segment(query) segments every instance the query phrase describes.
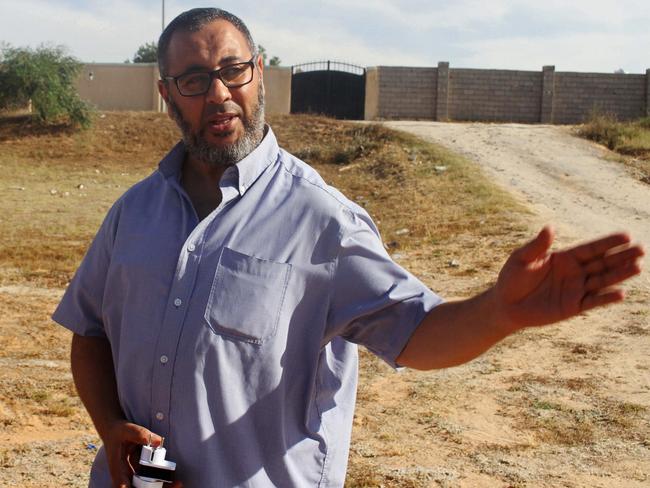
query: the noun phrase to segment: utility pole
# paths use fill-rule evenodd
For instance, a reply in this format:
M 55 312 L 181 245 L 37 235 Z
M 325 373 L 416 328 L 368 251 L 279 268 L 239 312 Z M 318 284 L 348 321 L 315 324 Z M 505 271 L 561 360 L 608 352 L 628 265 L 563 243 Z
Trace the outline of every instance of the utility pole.
M 162 29 L 164 32 L 165 26 L 165 0 L 162 0 Z

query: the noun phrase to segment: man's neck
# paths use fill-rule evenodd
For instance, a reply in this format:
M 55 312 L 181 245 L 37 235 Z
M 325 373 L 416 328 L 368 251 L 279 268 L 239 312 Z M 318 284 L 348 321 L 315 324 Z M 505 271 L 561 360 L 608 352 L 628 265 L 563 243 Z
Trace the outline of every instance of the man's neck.
M 181 185 L 187 193 L 200 220 L 201 220 L 211 213 L 221 202 L 222 197 L 219 185 L 220 180 L 226 168 L 220 165 L 213 165 L 207 164 L 195 158 L 191 155 L 187 154 L 182 167 Z

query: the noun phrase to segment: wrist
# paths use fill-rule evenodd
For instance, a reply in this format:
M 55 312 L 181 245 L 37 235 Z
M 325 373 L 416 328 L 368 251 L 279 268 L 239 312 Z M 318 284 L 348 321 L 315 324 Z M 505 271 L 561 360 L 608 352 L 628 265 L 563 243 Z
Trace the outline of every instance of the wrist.
M 484 294 L 484 298 L 487 302 L 487 307 L 486 320 L 493 329 L 500 335 L 504 337 L 513 333 L 521 328 L 513 318 L 510 308 L 507 303 L 503 298 L 499 290 L 498 283 L 488 288 Z

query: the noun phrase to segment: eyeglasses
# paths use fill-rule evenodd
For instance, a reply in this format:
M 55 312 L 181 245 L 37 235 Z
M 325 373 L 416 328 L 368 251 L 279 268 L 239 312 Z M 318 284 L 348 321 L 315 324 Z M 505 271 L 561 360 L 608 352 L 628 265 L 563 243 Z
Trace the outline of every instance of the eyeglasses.
M 228 65 L 216 70 L 209 72 L 191 72 L 175 77 L 168 76 L 163 78 L 166 80 L 173 80 L 182 96 L 197 96 L 202 95 L 208 92 L 213 80 L 217 77 L 228 88 L 237 88 L 252 82 L 256 56 L 253 56 L 249 61 Z

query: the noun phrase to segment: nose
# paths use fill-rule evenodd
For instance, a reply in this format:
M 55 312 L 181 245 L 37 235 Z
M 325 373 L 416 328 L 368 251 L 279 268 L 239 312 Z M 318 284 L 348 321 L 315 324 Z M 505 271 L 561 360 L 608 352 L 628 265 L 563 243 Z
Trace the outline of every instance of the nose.
M 231 99 L 231 94 L 229 88 L 228 89 L 218 77 L 212 77 L 211 83 L 205 96 L 208 103 L 222 104 L 226 101 Z

